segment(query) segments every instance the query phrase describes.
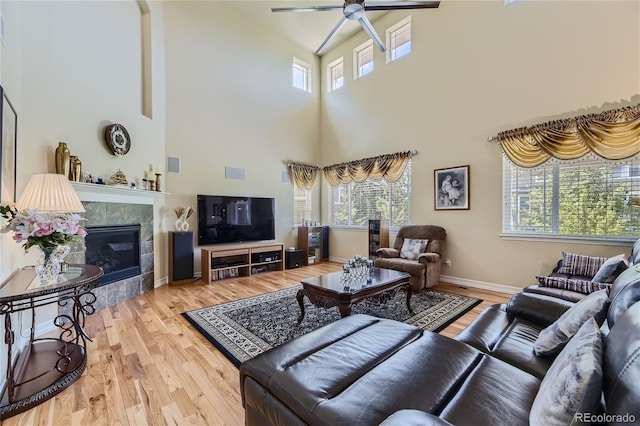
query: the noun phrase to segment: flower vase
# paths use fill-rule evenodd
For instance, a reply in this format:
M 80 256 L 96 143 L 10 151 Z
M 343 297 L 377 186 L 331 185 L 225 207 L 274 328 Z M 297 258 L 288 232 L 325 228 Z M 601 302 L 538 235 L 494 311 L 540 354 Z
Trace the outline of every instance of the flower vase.
M 60 273 L 61 269 L 60 246 L 54 247 L 40 247 L 41 255 L 37 261 L 35 267 L 36 274 L 42 285 L 47 285 L 56 284 L 58 281 L 58 277 Z

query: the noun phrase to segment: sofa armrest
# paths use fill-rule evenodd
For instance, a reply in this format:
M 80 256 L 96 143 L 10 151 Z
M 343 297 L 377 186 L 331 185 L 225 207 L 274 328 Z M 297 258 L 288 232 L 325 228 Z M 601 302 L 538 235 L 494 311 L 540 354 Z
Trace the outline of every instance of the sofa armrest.
M 376 252 L 380 257 L 387 258 L 395 258 L 399 257 L 399 251 L 393 248 L 381 248 L 376 251 Z
M 512 315 L 526 318 L 532 321 L 546 326 L 551 324 L 557 320 L 560 316 L 576 303 L 554 297 L 533 293 L 520 292 L 514 295 L 507 304 L 506 311 Z
M 422 263 L 436 263 L 440 261 L 440 255 L 437 253 L 430 252 L 428 253 L 423 253 L 419 254 L 417 260 Z
M 427 412 L 414 409 L 403 409 L 398 411 L 397 411 L 383 421 L 379 426 L 443 426 L 452 425 L 447 421 Z

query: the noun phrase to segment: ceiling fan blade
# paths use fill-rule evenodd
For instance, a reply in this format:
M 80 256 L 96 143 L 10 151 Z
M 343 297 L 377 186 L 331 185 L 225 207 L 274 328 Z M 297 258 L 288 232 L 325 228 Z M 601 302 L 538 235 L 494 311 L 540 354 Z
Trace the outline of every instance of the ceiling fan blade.
M 366 2 L 364 5 L 365 11 L 375 11 L 392 10 L 415 9 L 438 8 L 440 3 L 439 1 L 402 1 L 398 2 Z
M 364 15 L 358 19 L 358 21 L 365 31 L 381 51 L 383 52 L 387 51 L 382 41 L 376 32 L 371 23 L 365 15 Z
M 343 11 L 343 5 L 333 5 L 331 6 L 321 6 L 299 7 L 287 7 L 271 8 L 272 12 L 303 12 L 326 11 Z
M 320 52 L 328 43 L 342 27 L 346 22 L 347 18 L 343 15 L 338 23 L 329 34 L 327 37 L 318 48 L 315 53 L 319 55 Z

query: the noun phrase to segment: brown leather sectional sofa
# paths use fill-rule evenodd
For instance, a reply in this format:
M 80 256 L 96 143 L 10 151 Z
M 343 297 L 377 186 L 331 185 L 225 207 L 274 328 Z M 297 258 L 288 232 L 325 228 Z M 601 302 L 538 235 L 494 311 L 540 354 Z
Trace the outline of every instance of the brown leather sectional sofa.
M 345 318 L 260 355 L 242 364 L 240 368 L 240 382 L 247 425 L 378 425 L 415 425 L 438 424 L 473 425 L 528 425 L 531 408 L 554 357 L 537 357 L 533 352 L 533 344 L 539 333 L 572 306 L 573 302 L 542 294 L 523 292 L 514 296 L 508 304 L 490 306 L 470 326 L 454 339 L 398 322 L 360 315 Z M 603 326 L 603 346 L 601 407 L 577 420 L 601 420 L 607 423 L 632 419 L 640 423 L 640 273 L 640 266 L 632 266 L 620 275 L 610 290 L 607 320 Z

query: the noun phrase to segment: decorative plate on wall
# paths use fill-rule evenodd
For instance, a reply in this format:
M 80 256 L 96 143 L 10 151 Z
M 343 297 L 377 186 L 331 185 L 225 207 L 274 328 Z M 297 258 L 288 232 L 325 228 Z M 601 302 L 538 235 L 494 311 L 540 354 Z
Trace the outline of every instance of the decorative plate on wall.
M 114 124 L 106 126 L 104 135 L 105 141 L 107 145 L 114 155 L 121 156 L 125 155 L 129 151 L 131 143 L 129 135 L 125 127 L 119 124 Z

